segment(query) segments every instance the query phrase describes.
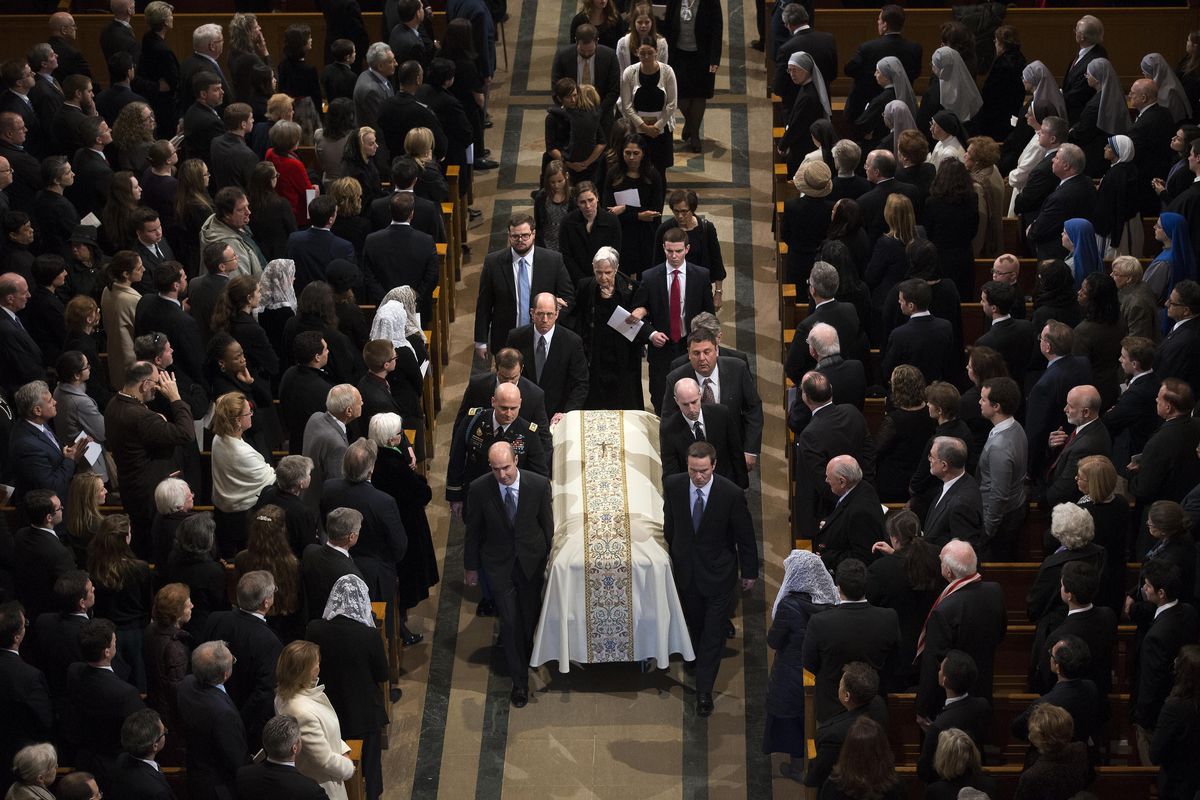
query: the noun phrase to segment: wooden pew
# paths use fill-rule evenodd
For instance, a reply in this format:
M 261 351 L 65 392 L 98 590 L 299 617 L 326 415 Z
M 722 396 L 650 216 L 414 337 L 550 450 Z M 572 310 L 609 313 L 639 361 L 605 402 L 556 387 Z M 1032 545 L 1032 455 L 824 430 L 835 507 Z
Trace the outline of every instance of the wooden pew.
M 1027 672 L 1035 634 L 1035 625 L 1013 624 L 1011 615 L 1005 639 L 996 652 L 993 686 L 995 693 L 1028 692 Z M 1117 651 L 1113 654 L 1114 692 L 1129 692 L 1128 660 L 1134 644 L 1135 627 L 1123 625 L 1118 627 Z
M 345 755 L 353 761 L 355 769 L 353 775 L 344 783 L 348 800 L 365 800 L 366 796 L 363 782 L 362 765 L 362 749 L 363 741 L 359 739 L 346 740 L 346 743 L 350 749 Z
M 1033 295 L 1036 278 L 1036 259 L 1030 258 L 1019 258 L 1019 264 L 1018 287 L 1022 294 L 1027 297 Z M 975 258 L 974 263 L 974 283 L 975 295 L 970 298 L 960 298 L 960 300 L 977 300 L 979 292 L 984 284 L 992 279 L 992 267 L 995 259 L 987 258 Z
M 1040 565 L 1036 562 L 984 562 L 978 568 L 987 580 L 995 581 L 1001 584 L 1005 592 L 1006 608 L 1011 616 L 1019 616 L 1021 620 L 1025 620 L 1026 608 L 1026 597 L 1036 578 Z M 1126 566 L 1125 586 L 1135 586 L 1138 582 L 1141 565 L 1137 563 L 1131 563 Z

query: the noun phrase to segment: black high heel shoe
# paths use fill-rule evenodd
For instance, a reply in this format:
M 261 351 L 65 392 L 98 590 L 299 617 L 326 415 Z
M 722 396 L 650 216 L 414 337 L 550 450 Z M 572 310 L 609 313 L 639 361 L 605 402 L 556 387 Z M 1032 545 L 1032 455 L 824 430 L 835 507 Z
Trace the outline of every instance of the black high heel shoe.
M 400 627 L 401 641 L 404 646 L 411 646 L 420 643 L 424 637 L 420 634 L 414 633 L 402 624 Z

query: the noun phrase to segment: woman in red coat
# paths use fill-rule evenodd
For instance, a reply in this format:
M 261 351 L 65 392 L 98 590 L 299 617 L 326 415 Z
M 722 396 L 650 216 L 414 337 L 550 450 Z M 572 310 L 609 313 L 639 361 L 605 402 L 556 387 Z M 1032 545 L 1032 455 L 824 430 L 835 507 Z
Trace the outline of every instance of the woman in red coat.
M 281 119 L 270 128 L 269 139 L 271 146 L 267 151 L 265 159 L 274 165 L 278 173 L 276 192 L 290 204 L 298 226 L 303 227 L 308 224 L 307 209 L 307 190 L 312 189 L 319 192 L 310 180 L 306 167 L 295 152 L 300 142 L 301 130 L 299 123 Z

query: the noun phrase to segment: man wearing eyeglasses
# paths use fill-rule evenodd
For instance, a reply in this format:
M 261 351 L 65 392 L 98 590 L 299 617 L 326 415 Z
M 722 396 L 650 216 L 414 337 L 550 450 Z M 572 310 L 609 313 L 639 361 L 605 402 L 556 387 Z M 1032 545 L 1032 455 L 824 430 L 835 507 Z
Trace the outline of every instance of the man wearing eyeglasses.
M 1200 323 L 1196 319 L 1200 314 L 1200 284 L 1191 280 L 1185 280 L 1175 284 L 1165 305 L 1168 317 L 1173 325 L 1160 345 L 1155 360 L 1155 373 L 1161 379 L 1173 377 L 1182 379 L 1195 391 L 1200 390 Z
M 58 56 L 58 67 L 54 75 L 60 82 L 69 75 L 78 74 L 92 78 L 92 72 L 86 59 L 74 43 L 77 37 L 77 25 L 74 19 L 69 13 L 59 12 L 52 15 L 49 20 L 50 35 L 47 41 Z
M 991 280 L 1007 284 L 1013 287 L 1015 295 L 1013 305 L 1008 313 L 1015 319 L 1026 319 L 1026 299 L 1023 291 L 1019 284 L 1020 270 L 1020 262 L 1016 255 L 1009 253 L 1004 253 L 996 258 L 991 269 Z M 991 319 L 985 316 L 984 327 L 985 331 L 991 326 Z
M 13 537 L 13 575 L 16 593 L 22 599 L 27 619 L 36 619 L 41 613 L 54 610 L 58 602 L 54 590 L 55 583 L 59 578 L 75 568 L 72 553 L 57 536 L 55 528 L 62 524 L 64 504 L 59 494 L 50 489 L 36 489 L 22 496 L 24 512 L 29 520 L 29 525 L 18 530 Z
M 130 714 L 121 725 L 121 740 L 123 751 L 117 756 L 115 764 L 107 777 L 106 785 L 112 797 L 133 798 L 169 798 L 173 796 L 156 758 L 166 744 L 167 730 L 157 712 L 152 709 L 144 709 Z

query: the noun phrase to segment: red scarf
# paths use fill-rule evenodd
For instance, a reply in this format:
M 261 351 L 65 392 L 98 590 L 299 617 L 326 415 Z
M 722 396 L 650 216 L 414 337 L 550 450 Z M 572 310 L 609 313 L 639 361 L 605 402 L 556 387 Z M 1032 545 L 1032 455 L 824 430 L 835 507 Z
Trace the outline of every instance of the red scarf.
M 933 613 L 944 599 L 965 586 L 982 580 L 982 576 L 977 572 L 970 576 L 956 580 L 948 585 L 939 596 L 931 608 L 923 625 L 918 640 L 914 664 L 918 663 L 925 646 L 927 625 Z

